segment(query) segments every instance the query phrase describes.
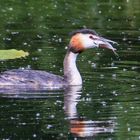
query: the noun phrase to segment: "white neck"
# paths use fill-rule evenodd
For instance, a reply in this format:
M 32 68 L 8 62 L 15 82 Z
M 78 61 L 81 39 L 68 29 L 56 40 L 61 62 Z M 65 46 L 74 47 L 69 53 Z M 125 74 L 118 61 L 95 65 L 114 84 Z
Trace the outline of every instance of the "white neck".
M 68 84 L 69 85 L 82 85 L 82 79 L 80 74 L 77 68 L 76 63 L 76 59 L 78 55 L 78 53 L 75 54 L 75 53 L 68 51 L 64 59 L 64 64 L 63 62 L 64 68 L 64 79 Z

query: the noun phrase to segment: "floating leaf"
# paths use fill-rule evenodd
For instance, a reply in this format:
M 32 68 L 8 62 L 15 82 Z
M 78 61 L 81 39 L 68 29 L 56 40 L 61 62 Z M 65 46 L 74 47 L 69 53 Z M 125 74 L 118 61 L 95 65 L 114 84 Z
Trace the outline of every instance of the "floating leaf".
M 24 52 L 23 50 L 9 49 L 11 50 L 0 50 L 0 60 L 14 59 L 28 56 L 30 54 L 28 52 Z

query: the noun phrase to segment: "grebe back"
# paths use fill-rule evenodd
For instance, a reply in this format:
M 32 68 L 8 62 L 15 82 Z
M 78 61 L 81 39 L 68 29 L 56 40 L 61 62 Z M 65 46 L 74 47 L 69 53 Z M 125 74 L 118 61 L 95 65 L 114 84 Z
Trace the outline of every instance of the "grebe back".
M 20 70 L 22 69 L 15 70 L 11 70 L 3 72 L 0 76 L 0 90 L 8 89 L 12 89 L 12 88 L 16 89 L 25 90 L 33 90 L 52 89 L 60 89 L 65 87 L 63 86 L 72 85 L 82 85 L 82 79 L 76 65 L 76 61 L 78 54 L 79 54 L 85 50 L 91 48 L 98 48 L 98 47 L 110 49 L 114 52 L 115 48 L 112 47 L 111 43 L 117 43 L 99 36 L 96 32 L 90 29 L 80 29 L 82 30 L 77 30 L 71 33 L 71 38 L 68 47 L 66 55 L 64 59 L 63 65 L 64 67 L 64 77 L 63 77 L 49 73 L 44 71 L 34 70 Z

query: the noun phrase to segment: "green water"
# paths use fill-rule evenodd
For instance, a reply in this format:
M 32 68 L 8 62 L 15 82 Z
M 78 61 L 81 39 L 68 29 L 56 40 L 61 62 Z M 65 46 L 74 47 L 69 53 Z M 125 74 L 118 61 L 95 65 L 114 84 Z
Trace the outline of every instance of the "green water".
M 30 55 L 28 57 L 14 60 L 0 61 L 0 71 L 22 68 L 36 69 L 48 71 L 52 72 L 56 74 L 63 75 L 63 59 L 66 51 L 66 47 L 69 41 L 69 33 L 75 29 L 90 28 L 95 30 L 104 37 L 116 41 L 119 45 L 115 46 L 120 58 L 115 57 L 111 51 L 98 49 L 94 50 L 89 50 L 81 54 L 78 59 L 77 64 L 84 81 L 83 87 L 70 87 L 64 91 L 46 92 L 15 93 L 11 91 L 0 95 L 0 139 L 5 140 L 53 140 L 79 139 L 124 140 L 136 140 L 140 139 L 140 93 L 140 33 L 140 0 L 110 0 L 102 1 L 93 0 L 80 2 L 80 0 L 74 1 L 63 0 L 59 1 L 53 0 L 42 0 L 38 1 L 28 0 L 24 1 L 20 0 L 0 0 L 0 49 L 14 49 L 28 51 Z

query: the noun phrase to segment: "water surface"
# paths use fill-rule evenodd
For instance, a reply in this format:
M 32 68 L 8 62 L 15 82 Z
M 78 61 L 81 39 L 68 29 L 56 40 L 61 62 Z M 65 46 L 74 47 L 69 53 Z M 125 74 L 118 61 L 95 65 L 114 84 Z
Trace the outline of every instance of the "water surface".
M 70 87 L 62 91 L 24 92 L 20 92 L 16 93 L 12 91 L 0 94 L 0 139 L 4 140 L 35 139 L 41 140 L 64 139 L 105 139 L 109 140 L 120 139 L 131 139 L 135 140 L 140 139 L 140 127 L 139 123 L 140 117 L 140 76 L 139 72 L 140 68 L 140 8 L 139 10 L 140 1 L 136 0 L 132 0 L 112 1 L 108 0 L 104 2 L 93 0 L 88 2 L 60 0 L 62 1 L 45 0 L 35 1 L 23 1 L 9 0 L 6 2 L 1 0 L 0 9 L 0 31 L 0 41 L 1 49 L 21 49 L 30 53 L 28 57 L 14 60 L 0 61 L 0 71 L 19 68 L 43 70 L 52 72 L 56 74 L 63 75 L 63 59 L 66 51 L 66 47 L 69 41 L 69 33 L 75 29 L 88 28 L 94 29 L 101 35 L 107 38 L 118 42 L 117 51 L 120 57 L 116 57 L 111 51 L 98 49 L 94 50 L 89 50 L 81 54 L 78 59 L 77 64 L 83 78 L 84 83 L 82 87 Z

